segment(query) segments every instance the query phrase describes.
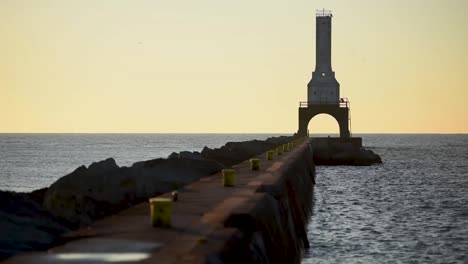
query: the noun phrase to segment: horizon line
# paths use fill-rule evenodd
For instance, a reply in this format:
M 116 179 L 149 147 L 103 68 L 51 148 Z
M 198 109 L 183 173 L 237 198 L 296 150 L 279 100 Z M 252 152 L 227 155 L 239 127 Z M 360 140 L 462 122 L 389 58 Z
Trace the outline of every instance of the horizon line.
M 215 135 L 218 134 L 222 135 L 231 134 L 260 134 L 269 134 L 273 135 L 277 134 L 286 135 L 288 134 L 293 135 L 297 132 L 290 133 L 292 132 L 0 132 L 0 134 L 44 134 L 178 134 L 182 135 L 187 134 L 187 135 L 194 134 L 211 134 Z M 392 135 L 463 135 L 468 134 L 468 132 L 355 132 L 354 135 L 359 134 L 369 134 Z M 319 134 L 320 135 L 339 135 L 339 133 L 318 132 L 316 133 L 309 133 L 309 135 Z

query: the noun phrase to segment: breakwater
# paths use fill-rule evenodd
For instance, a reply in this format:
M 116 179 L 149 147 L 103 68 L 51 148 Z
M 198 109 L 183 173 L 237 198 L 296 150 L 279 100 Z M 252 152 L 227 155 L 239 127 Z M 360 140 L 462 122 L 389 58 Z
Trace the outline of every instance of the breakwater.
M 150 197 L 156 196 L 182 187 L 186 184 L 220 171 L 239 159 L 245 160 L 280 145 L 292 141 L 291 137 L 272 137 L 265 140 L 254 140 L 239 142 L 229 142 L 219 148 L 211 149 L 206 147 L 200 152 L 190 152 L 172 153 L 166 160 L 162 158 L 138 162 L 129 167 L 119 167 L 112 158 L 92 163 L 89 167 L 81 166 L 71 173 L 60 178 L 50 186 L 28 193 L 18 193 L 6 191 L 0 191 L 0 254 L 0 260 L 16 254 L 20 252 L 45 250 L 58 243 L 62 243 L 62 234 L 90 224 L 99 219 L 114 214 L 139 203 L 146 201 Z
M 142 203 L 111 217 L 104 218 L 87 227 L 67 234 L 64 239 L 68 242 L 49 251 L 49 254 L 34 254 L 34 256 L 19 256 L 8 259 L 7 263 L 40 263 L 59 262 L 71 258 L 83 258 L 83 261 L 114 255 L 114 257 L 135 257 L 140 260 L 155 261 L 162 263 L 193 263 L 212 262 L 237 263 L 241 261 L 251 263 L 289 263 L 300 262 L 301 248 L 305 245 L 304 226 L 308 219 L 312 206 L 310 197 L 313 189 L 314 171 L 311 149 L 308 143 L 304 143 L 269 162 L 264 152 L 258 156 L 261 166 L 259 171 L 251 171 L 248 160 L 231 167 L 237 171 L 235 187 L 221 187 L 221 175 L 217 173 L 185 186 L 179 193 L 179 201 L 174 202 L 172 227 L 168 229 L 154 228 L 149 223 L 148 203 Z
M 309 245 L 304 230 L 312 205 L 310 200 L 314 178 L 314 162 L 317 156 L 312 147 L 313 140 L 294 150 L 266 161 L 265 152 L 292 141 L 292 137 L 278 137 L 260 141 L 230 142 L 218 149 L 205 148 L 200 152 L 184 152 L 171 154 L 168 158 L 138 162 L 129 167 L 118 167 L 112 158 L 78 168 L 72 173 L 61 178 L 49 187 L 29 193 L 0 192 L 1 233 L 5 235 L 0 241 L 0 257 L 4 258 L 25 251 L 43 250 L 53 247 L 68 254 L 68 246 L 77 246 L 81 253 L 94 252 L 90 257 L 96 257 L 96 252 L 111 252 L 117 248 L 129 250 L 128 254 L 146 254 L 146 259 L 161 248 L 170 248 L 164 232 L 153 236 L 162 239 L 134 248 L 134 242 L 128 242 L 121 232 L 132 233 L 125 226 L 134 227 L 148 222 L 148 199 L 179 188 L 181 200 L 174 205 L 181 210 L 181 218 L 192 222 L 203 218 L 202 224 L 191 229 L 185 224 L 177 229 L 197 234 L 198 228 L 215 241 L 217 246 L 199 256 L 213 256 L 228 264 L 230 260 L 261 262 L 280 260 L 297 262 L 300 257 L 301 248 Z M 240 173 L 236 179 L 240 182 L 233 188 L 221 188 L 219 170 L 231 167 Z M 262 163 L 259 171 L 250 171 L 247 159 L 260 154 L 257 159 Z M 44 255 L 56 261 L 71 255 Z M 202 235 L 195 239 L 202 245 L 209 240 Z M 236 230 L 226 237 L 225 230 Z M 221 234 L 213 231 L 214 227 L 222 230 Z M 19 256 L 10 260 L 17 263 Z M 192 202 L 202 202 L 193 206 Z M 141 218 L 136 223 L 135 216 Z M 103 239 L 100 233 L 107 234 Z M 141 228 L 149 228 L 147 224 Z M 78 256 L 73 252 L 72 257 Z M 83 244 L 92 246 L 79 246 Z

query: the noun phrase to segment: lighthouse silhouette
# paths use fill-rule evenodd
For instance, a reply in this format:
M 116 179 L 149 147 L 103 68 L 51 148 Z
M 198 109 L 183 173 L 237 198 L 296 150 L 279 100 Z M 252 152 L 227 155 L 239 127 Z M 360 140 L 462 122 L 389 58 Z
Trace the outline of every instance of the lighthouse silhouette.
M 307 86 L 308 89 L 307 102 L 300 102 L 299 109 L 299 123 L 298 136 L 305 136 L 308 134 L 307 129 L 309 123 L 312 118 L 319 114 L 328 114 L 334 117 L 338 123 L 340 128 L 340 138 L 350 138 L 350 104 L 348 98 L 340 98 L 340 85 L 335 77 L 335 73 L 332 69 L 331 60 L 331 45 L 332 15 L 331 11 L 324 10 L 317 10 L 316 17 L 316 61 L 315 70 L 312 74 L 312 78 Z

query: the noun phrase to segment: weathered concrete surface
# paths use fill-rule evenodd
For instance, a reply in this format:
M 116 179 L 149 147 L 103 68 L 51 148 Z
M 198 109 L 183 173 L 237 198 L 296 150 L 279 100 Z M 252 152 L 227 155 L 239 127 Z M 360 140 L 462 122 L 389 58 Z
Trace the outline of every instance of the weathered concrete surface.
M 235 187 L 222 187 L 221 174 L 217 174 L 203 178 L 179 191 L 179 201 L 174 203 L 172 227 L 168 229 L 154 228 L 150 225 L 148 203 L 142 203 L 114 215 L 98 221 L 86 228 L 70 233 L 63 237 L 64 244 L 51 249 L 46 253 L 36 253 L 12 257 L 5 263 L 68 263 L 70 259 L 75 259 L 72 263 L 106 263 L 102 260 L 113 258 L 127 258 L 130 262 L 147 263 L 299 263 L 303 239 L 298 235 L 303 234 L 304 225 L 311 211 L 312 194 L 314 175 L 314 167 L 312 163 L 312 152 L 307 142 L 272 161 L 267 161 L 264 154 L 257 156 L 261 163 L 261 171 L 250 171 L 248 161 L 234 166 L 238 174 Z
M 333 117 L 338 123 L 340 131 L 340 138 L 350 138 L 349 121 L 349 107 L 342 107 L 338 104 L 312 104 L 307 107 L 298 107 L 299 123 L 299 128 L 297 134 L 302 137 L 308 135 L 308 126 L 313 117 L 320 114 L 327 114 Z

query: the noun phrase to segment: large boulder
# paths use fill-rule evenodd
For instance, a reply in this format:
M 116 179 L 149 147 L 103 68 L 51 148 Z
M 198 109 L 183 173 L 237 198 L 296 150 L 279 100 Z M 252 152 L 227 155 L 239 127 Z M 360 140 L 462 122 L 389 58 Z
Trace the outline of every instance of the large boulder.
M 378 164 L 382 163 L 382 160 L 380 156 L 371 150 L 363 148 L 361 148 L 357 154 L 356 157 L 355 161 L 355 165 L 362 166 L 366 166 L 374 164 Z
M 187 159 L 202 160 L 207 160 L 206 158 L 202 157 L 200 152 L 194 151 L 196 152 L 185 151 L 183 151 L 178 153 L 174 152 L 168 156 L 168 159 L 181 158 Z
M 46 210 L 38 203 L 31 198 L 29 194 L 0 191 L 0 260 L 22 251 L 41 250 L 46 249 L 59 238 L 61 234 L 69 230 L 69 223 L 55 217 Z
M 111 158 L 106 160 L 91 164 L 88 168 L 81 166 L 71 173 L 62 177 L 52 184 L 47 191 L 44 198 L 44 206 L 52 213 L 69 221 L 78 225 L 85 225 L 91 223 L 94 219 L 104 215 L 113 209 L 111 205 L 120 205 L 135 192 L 135 187 L 129 175 L 116 164 L 114 159 Z

